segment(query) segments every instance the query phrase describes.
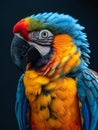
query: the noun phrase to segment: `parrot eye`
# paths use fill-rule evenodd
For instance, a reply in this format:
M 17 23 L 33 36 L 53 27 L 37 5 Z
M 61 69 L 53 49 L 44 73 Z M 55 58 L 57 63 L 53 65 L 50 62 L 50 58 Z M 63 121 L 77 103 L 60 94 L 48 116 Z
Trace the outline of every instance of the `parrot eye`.
M 40 35 L 42 38 L 47 38 L 48 36 L 48 32 L 46 31 L 42 31 L 41 30 Z
M 31 41 L 34 40 L 52 40 L 53 38 L 53 34 L 48 30 L 42 30 L 40 31 L 32 31 L 28 33 L 30 34 L 28 34 Z
M 39 39 L 43 39 L 50 38 L 54 35 L 49 31 L 47 30 L 41 30 L 39 33 Z

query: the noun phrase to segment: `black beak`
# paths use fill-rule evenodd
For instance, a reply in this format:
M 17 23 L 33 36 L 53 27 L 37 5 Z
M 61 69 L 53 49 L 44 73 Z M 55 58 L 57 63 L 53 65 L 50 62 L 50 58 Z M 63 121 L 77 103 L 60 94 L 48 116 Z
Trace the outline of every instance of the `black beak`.
M 25 71 L 26 69 L 26 67 L 27 63 L 32 62 L 34 64 L 36 64 L 37 61 L 39 61 L 37 60 L 41 58 L 41 56 L 37 49 L 34 47 L 28 44 L 27 41 L 26 41 L 15 35 L 12 41 L 11 46 L 11 56 L 13 61 L 17 66 L 20 70 Z

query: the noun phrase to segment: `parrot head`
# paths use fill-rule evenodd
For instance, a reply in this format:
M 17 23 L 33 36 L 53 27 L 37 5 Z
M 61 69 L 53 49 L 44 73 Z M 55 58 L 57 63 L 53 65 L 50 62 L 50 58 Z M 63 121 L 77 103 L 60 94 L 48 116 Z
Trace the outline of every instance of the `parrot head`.
M 72 72 L 73 71 L 77 69 L 75 68 L 83 68 L 87 66 L 89 61 L 89 57 L 88 53 L 90 52 L 89 49 L 89 45 L 86 38 L 86 34 L 81 31 L 85 28 L 76 22 L 79 20 L 77 20 L 72 17 L 68 15 L 61 14 L 55 13 L 41 13 L 39 14 L 30 16 L 23 19 L 16 23 L 13 29 L 14 37 L 11 44 L 11 55 L 14 62 L 20 69 L 24 71 L 27 69 L 33 69 L 39 72 L 44 72 L 44 74 L 49 73 L 47 74 L 51 75 L 55 72 L 59 73 L 59 74 Z

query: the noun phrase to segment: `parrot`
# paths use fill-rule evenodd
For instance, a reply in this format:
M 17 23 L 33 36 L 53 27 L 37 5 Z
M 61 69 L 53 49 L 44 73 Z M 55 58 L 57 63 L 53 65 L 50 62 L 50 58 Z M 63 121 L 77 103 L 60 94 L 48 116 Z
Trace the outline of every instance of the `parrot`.
M 98 130 L 98 73 L 89 67 L 90 61 L 89 62 L 91 52 L 89 48 L 89 44 L 88 40 L 87 35 L 84 31 L 85 27 L 79 24 L 78 20 L 72 16 L 68 14 L 61 13 L 55 12 L 44 12 L 42 13 L 34 14 L 23 18 L 16 22 L 13 28 L 13 37 L 11 43 L 11 57 L 14 64 L 19 68 L 22 73 L 19 79 L 16 92 L 15 113 L 19 128 L 19 130 Z

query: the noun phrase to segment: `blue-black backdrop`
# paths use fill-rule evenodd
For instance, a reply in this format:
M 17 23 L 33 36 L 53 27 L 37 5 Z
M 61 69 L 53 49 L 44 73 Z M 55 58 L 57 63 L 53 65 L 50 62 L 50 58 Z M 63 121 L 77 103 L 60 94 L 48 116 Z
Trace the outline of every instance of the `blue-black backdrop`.
M 91 63 L 90 67 L 97 71 L 98 71 L 98 67 L 97 69 L 98 63 L 98 50 L 97 52 L 98 46 L 98 38 L 97 40 L 98 34 L 98 16 L 97 5 L 96 0 L 92 0 L 91 2 L 86 0 L 1 0 L 0 3 L 0 130 L 18 130 L 18 127 L 17 122 L 15 117 L 14 108 L 15 100 L 16 88 L 18 79 L 21 74 L 21 73 L 12 62 L 11 60 L 10 53 L 10 44 L 13 36 L 12 29 L 14 24 L 20 19 L 30 15 L 39 13 L 40 12 L 57 12 L 62 13 L 69 14 L 76 18 L 77 19 L 79 19 L 79 23 L 84 26 L 86 27 L 85 32 L 86 32 L 88 36 L 88 40 L 90 43 L 90 48 L 92 52 L 90 61 Z

